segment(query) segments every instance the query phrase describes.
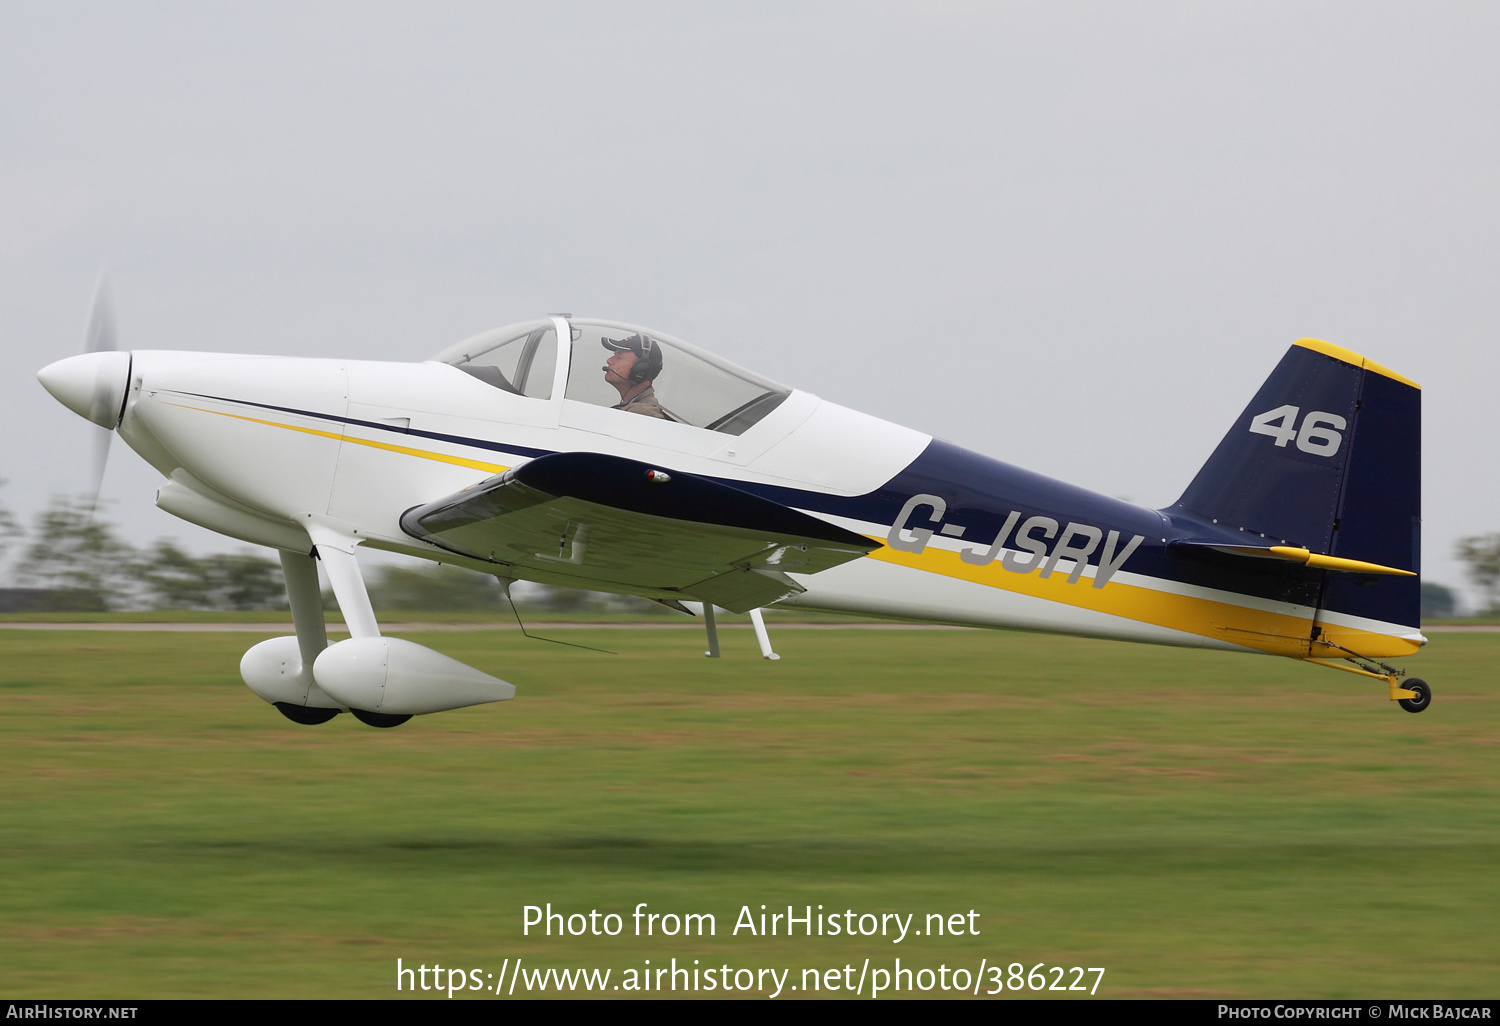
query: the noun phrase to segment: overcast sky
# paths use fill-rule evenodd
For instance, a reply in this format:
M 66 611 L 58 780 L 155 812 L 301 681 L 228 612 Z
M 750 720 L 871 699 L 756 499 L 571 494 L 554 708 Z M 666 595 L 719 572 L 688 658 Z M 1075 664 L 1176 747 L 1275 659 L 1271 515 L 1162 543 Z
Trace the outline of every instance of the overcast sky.
M 108 263 L 123 346 L 414 360 L 485 328 L 559 309 L 643 324 L 713 349 L 767 376 L 1070 482 L 1158 507 L 1175 499 L 1293 340 L 1313 335 L 1361 352 L 1424 385 L 1425 576 L 1460 585 L 1454 539 L 1500 529 L 1495 409 L 1500 220 L 1500 6 L 1477 3 L 743 3 L 323 4 L 0 3 L 0 394 L 11 419 L 0 500 L 26 519 L 55 495 L 86 487 L 88 426 L 45 394 L 33 373 L 80 348 L 93 278 Z M 229 545 L 154 508 L 155 471 L 118 443 L 104 484 L 112 515 L 137 544 L 170 534 L 202 552 Z

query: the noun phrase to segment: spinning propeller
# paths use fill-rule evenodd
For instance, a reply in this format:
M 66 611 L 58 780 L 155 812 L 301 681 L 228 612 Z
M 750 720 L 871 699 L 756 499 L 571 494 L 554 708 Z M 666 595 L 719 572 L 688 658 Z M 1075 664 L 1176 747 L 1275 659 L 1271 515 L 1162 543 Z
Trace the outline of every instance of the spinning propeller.
M 84 353 L 50 364 L 38 372 L 38 380 L 58 401 L 102 429 L 94 433 L 91 474 L 88 505 L 91 510 L 96 507 L 112 438 L 122 416 L 130 376 L 131 355 L 117 351 L 115 322 L 105 277 L 102 271 L 94 293 L 86 330 Z

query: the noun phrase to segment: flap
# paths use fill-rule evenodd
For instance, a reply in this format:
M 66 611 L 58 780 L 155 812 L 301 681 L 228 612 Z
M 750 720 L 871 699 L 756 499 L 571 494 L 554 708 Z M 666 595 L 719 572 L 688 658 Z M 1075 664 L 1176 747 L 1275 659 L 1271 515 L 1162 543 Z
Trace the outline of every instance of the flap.
M 564 578 L 575 587 L 704 600 L 741 613 L 802 590 L 786 573 L 812 574 L 862 556 L 881 544 L 791 508 L 709 479 L 598 453 L 561 453 L 540 457 L 456 494 L 407 511 L 400 520 L 403 531 L 454 552 L 496 564 L 498 572 L 520 577 Z

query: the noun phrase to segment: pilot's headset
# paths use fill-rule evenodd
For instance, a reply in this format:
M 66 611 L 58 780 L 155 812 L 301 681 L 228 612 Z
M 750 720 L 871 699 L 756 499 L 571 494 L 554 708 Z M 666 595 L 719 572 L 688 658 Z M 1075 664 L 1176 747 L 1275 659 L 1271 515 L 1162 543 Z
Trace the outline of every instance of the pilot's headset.
M 642 333 L 637 336 L 640 341 L 639 359 L 634 364 L 628 376 L 630 383 L 635 384 L 654 379 L 661 371 L 662 357 L 658 344 L 651 336 Z
M 640 333 L 619 339 L 602 338 L 601 342 L 606 348 L 616 351 L 630 350 L 636 352 L 638 357 L 627 377 L 627 381 L 633 385 L 654 379 L 662 371 L 662 351 L 658 343 L 651 336 Z M 633 341 L 638 345 L 630 345 Z

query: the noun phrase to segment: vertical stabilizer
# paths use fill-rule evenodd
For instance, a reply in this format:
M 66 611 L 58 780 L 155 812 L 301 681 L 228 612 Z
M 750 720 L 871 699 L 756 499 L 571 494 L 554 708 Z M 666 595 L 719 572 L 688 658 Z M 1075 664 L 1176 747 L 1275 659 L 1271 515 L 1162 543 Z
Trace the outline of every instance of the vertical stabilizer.
M 1414 382 L 1349 350 L 1314 339 L 1302 339 L 1292 346 L 1170 512 L 1310 551 L 1419 573 L 1420 569 L 1420 389 Z M 1326 572 L 1321 604 L 1324 609 L 1411 627 L 1418 624 L 1419 578 Z

